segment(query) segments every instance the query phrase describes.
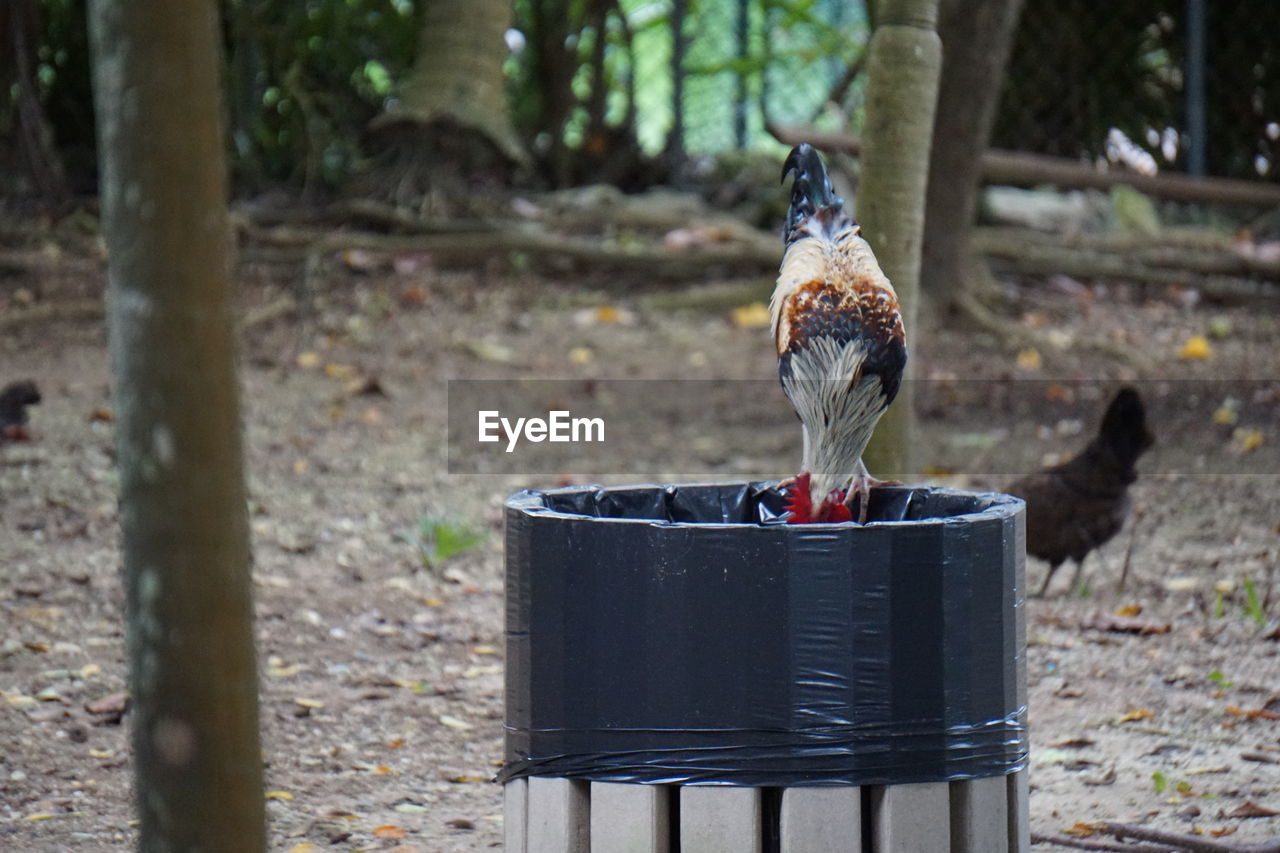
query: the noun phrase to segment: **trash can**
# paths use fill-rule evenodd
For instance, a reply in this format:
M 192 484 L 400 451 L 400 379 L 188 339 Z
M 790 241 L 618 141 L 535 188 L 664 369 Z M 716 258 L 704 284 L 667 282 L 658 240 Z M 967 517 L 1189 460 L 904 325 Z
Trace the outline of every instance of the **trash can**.
M 695 853 L 856 849 L 865 841 L 877 850 L 991 851 L 1028 849 L 1023 503 L 1003 494 L 886 486 L 873 492 L 868 524 L 787 525 L 781 517 L 784 499 L 771 482 L 706 485 L 583 487 L 517 493 L 506 504 L 507 639 L 505 764 L 507 849 L 547 851 L 671 850 Z

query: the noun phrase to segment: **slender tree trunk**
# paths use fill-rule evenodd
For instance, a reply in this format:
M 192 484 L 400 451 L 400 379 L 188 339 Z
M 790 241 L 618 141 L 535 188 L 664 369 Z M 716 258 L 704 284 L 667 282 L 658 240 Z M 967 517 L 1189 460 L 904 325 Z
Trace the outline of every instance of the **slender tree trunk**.
M 40 100 L 37 76 L 41 9 L 38 0 L 6 0 L 0 7 L 0 54 L 8 57 L 0 63 L 0 90 L 9 91 L 11 86 L 16 97 L 13 114 L 13 144 L 26 166 L 25 170 L 33 191 L 50 205 L 59 205 L 69 200 L 70 194 L 63 165 L 54 144 L 53 132 Z
M 856 209 L 864 234 L 897 292 L 907 331 L 909 351 L 919 351 L 918 306 L 920 262 L 929 156 L 941 63 L 941 43 L 934 29 L 938 0 L 880 0 L 876 4 L 877 26 L 868 49 L 866 121 L 863 136 L 863 167 Z M 873 473 L 892 476 L 906 476 L 915 470 L 910 457 L 913 427 L 912 383 L 908 380 L 882 420 L 864 457 Z M 913 377 L 915 358 L 908 358 L 907 379 Z
M 116 413 L 124 571 L 127 600 L 135 778 L 142 851 L 262 851 L 265 837 L 245 492 L 230 299 L 226 172 L 219 92 L 218 19 L 214 0 L 91 0 L 90 12 L 105 235 L 110 254 L 108 318 Z
M 682 164 L 685 153 L 684 93 L 685 75 L 684 67 L 688 48 L 688 37 L 685 30 L 689 9 L 689 0 L 672 0 L 670 15 L 670 25 L 672 36 L 671 72 L 672 76 L 672 109 L 673 123 L 668 135 L 664 154 L 670 168 L 675 169 Z
M 939 30 L 944 49 L 943 70 L 933 135 L 934 143 L 930 160 L 922 276 L 932 306 L 942 311 L 948 307 L 965 284 L 965 270 L 970 260 L 969 240 L 977 209 L 983 163 L 999 103 L 1004 73 L 1023 0 L 941 0 Z

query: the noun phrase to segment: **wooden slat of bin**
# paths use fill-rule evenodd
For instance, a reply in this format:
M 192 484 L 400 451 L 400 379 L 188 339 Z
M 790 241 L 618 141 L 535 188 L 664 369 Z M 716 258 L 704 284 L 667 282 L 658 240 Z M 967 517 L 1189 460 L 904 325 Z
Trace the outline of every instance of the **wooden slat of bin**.
M 951 829 L 951 853 L 1007 853 L 1009 849 L 1008 783 L 1004 775 L 950 783 Z
M 1019 853 L 1030 850 L 1029 788 L 1029 769 L 1024 769 L 1007 777 L 1008 804 L 1008 814 L 1009 818 L 1008 829 L 1010 849 Z
M 762 815 L 761 792 L 757 788 L 687 786 L 680 789 L 680 853 L 762 853 Z
M 590 788 L 590 853 L 669 853 L 671 840 L 670 811 L 670 790 L 665 786 L 592 782 Z
M 562 778 L 532 777 L 528 779 L 527 810 L 527 853 L 589 853 L 589 783 Z
M 810 787 L 785 789 L 782 797 L 780 827 L 781 853 L 862 853 L 861 788 L 847 787 Z
M 873 836 L 877 853 L 920 853 L 924 851 L 947 851 L 950 845 L 949 792 L 947 782 L 896 785 L 873 788 Z
M 507 782 L 504 786 L 504 832 L 506 853 L 527 853 L 527 819 L 528 793 L 527 780 L 522 778 Z

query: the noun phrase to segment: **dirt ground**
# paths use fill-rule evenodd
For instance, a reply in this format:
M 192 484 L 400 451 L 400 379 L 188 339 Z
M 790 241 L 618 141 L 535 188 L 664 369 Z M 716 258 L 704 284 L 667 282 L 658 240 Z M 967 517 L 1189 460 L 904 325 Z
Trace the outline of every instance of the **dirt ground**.
M 509 270 L 443 271 L 411 256 L 388 265 L 332 262 L 305 318 L 260 324 L 245 333 L 242 360 L 271 849 L 470 851 L 502 846 L 501 790 L 490 781 L 502 759 L 502 500 L 517 488 L 552 485 L 546 477 L 449 475 L 445 465 L 446 378 L 773 378 L 768 332 L 718 300 L 722 284 L 683 289 L 680 299 L 658 288 L 584 289 Z M 1139 518 L 1087 565 L 1088 596 L 1067 593 L 1070 570 L 1061 570 L 1051 598 L 1028 602 L 1033 831 L 1053 837 L 1100 819 L 1127 821 L 1234 842 L 1280 837 L 1280 590 L 1275 587 L 1280 553 L 1279 314 L 1273 301 L 1215 305 L 1193 293 L 1058 281 L 1006 283 L 1013 322 L 1036 341 L 1035 352 L 1003 347 L 989 334 L 946 328 L 913 334 L 913 359 L 934 388 L 963 388 L 965 380 L 1043 380 L 1030 405 L 993 405 L 990 393 L 933 395 L 921 412 L 919 461 L 948 484 L 996 488 L 1008 478 L 996 459 L 1044 460 L 1084 444 L 1105 402 L 1071 390 L 1075 379 L 1132 380 L 1171 411 L 1182 401 L 1190 414 L 1175 426 L 1152 419 L 1160 447 L 1143 460 L 1134 496 Z M 16 851 L 125 850 L 133 844 L 127 714 L 121 723 L 118 698 L 126 678 L 108 368 L 101 318 L 82 317 L 3 327 L 0 333 L 0 383 L 34 377 L 46 398 L 32 413 L 33 442 L 0 447 L 0 848 Z M 432 568 L 424 567 L 412 534 L 423 516 L 458 518 L 488 531 L 485 543 Z M 0 301 L 7 307 L 100 295 L 96 274 L 54 275 L 38 280 L 0 279 Z M 246 265 L 240 273 L 244 308 L 269 304 L 296 286 L 296 267 Z M 1187 338 L 1211 331 L 1212 359 L 1178 359 Z M 1238 415 L 1215 382 L 1249 378 Z M 1038 586 L 1045 566 L 1029 562 L 1028 584 Z M 791 457 L 776 460 L 776 476 L 793 474 Z M 780 393 L 749 406 L 786 406 Z M 1115 590 L 1127 564 L 1127 589 Z

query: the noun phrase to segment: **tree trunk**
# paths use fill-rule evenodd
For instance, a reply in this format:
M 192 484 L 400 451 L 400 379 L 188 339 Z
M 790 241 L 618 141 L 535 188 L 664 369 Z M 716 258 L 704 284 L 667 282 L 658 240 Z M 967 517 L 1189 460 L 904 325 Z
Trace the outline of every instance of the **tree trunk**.
M 916 350 L 921 336 L 916 322 L 928 163 L 941 64 L 941 43 L 934 29 L 938 0 L 881 0 L 876 5 L 878 24 L 868 49 L 868 75 L 861 179 L 856 210 L 865 235 L 897 293 L 907 331 L 909 351 Z M 903 477 L 912 472 L 912 382 L 904 382 L 897 400 L 885 415 L 865 455 L 867 466 L 877 473 Z M 907 379 L 913 375 L 914 358 L 908 360 Z
M 507 51 L 504 34 L 510 25 L 512 10 L 510 0 L 431 0 L 424 13 L 414 68 L 401 88 L 399 104 L 371 125 L 384 156 L 380 169 L 375 171 L 375 182 L 391 189 L 387 194 L 395 202 L 447 214 L 470 209 L 490 191 L 504 186 L 513 168 L 527 164 L 527 156 L 513 128 L 508 107 L 503 66 Z
M 681 166 L 685 154 L 684 121 L 685 62 L 688 48 L 688 36 L 685 29 L 689 10 L 689 0 L 672 0 L 670 15 L 670 26 L 672 38 L 672 52 L 670 65 L 672 78 L 672 99 L 671 103 L 673 122 L 668 135 L 664 155 L 668 162 L 668 166 L 674 170 Z
M 950 305 L 957 291 L 965 286 L 964 271 L 970 261 L 969 236 L 976 215 L 983 164 L 1000 97 L 1002 81 L 1023 0 L 941 0 L 939 30 L 944 49 L 943 68 L 933 134 L 934 142 L 930 159 L 922 275 L 932 305 L 941 311 Z
M 92 0 L 90 10 L 105 236 L 110 255 L 108 313 L 121 492 L 120 507 L 127 608 L 136 792 L 142 851 L 262 851 L 265 835 L 245 490 L 230 298 L 226 168 L 219 96 L 218 20 L 214 0 Z
M 512 11 L 510 0 L 432 0 L 427 5 L 420 33 L 415 66 L 401 93 L 401 112 L 422 123 L 442 119 L 483 135 L 500 151 L 514 162 L 523 162 L 526 156 L 512 127 L 507 104 L 503 65 L 507 50 L 503 35 L 510 26 Z
M 11 91 L 14 98 L 11 128 L 0 127 L 0 134 L 12 130 L 11 143 L 18 160 L 23 161 L 30 192 L 52 206 L 64 204 L 71 196 L 61 159 L 54 145 L 53 132 L 40 100 L 38 74 L 40 39 L 40 5 L 38 0 L 9 0 L 0 6 L 0 52 L 10 58 L 0 62 L 0 90 Z M 22 172 L 15 170 L 9 177 L 17 177 Z M 8 146 L 0 144 L 0 153 Z M 8 170 L 0 170 L 1 177 Z

